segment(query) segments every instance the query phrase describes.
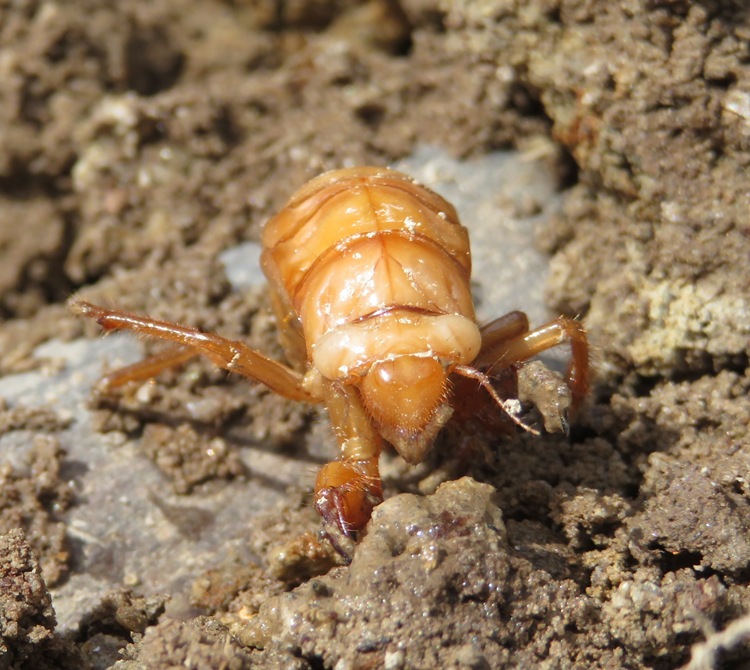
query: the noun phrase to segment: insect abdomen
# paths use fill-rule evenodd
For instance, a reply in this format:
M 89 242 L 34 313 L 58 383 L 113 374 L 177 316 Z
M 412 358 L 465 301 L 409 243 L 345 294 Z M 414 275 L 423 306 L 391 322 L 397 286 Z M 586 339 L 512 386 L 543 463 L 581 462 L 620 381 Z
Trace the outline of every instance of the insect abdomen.
M 441 197 L 400 173 L 382 168 L 357 168 L 331 172 L 314 179 L 294 195 L 287 206 L 265 226 L 263 237 L 264 250 L 263 267 L 275 291 L 277 312 L 289 312 L 298 319 L 306 342 L 308 359 L 312 358 L 312 348 L 324 334 L 343 325 L 362 321 L 370 316 L 402 310 L 429 315 L 457 314 L 473 322 L 474 314 L 469 285 L 470 265 L 468 233 L 459 222 L 454 208 Z M 289 313 L 279 317 L 290 322 Z

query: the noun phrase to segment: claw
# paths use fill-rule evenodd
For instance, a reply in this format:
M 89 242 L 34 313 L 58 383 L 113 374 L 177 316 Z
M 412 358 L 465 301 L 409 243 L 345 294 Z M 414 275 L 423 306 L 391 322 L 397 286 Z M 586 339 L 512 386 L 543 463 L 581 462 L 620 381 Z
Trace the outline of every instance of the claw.
M 315 507 L 324 524 L 324 533 L 335 550 L 349 563 L 352 559 L 356 534 L 365 525 L 371 514 L 373 507 L 380 501 L 363 491 L 352 490 L 350 485 L 340 487 L 326 487 L 317 491 L 315 499 Z
M 354 538 L 357 532 L 364 528 L 371 515 L 373 508 L 383 500 L 381 490 L 371 491 L 356 485 L 344 485 L 337 487 L 325 487 L 316 491 L 315 502 L 316 510 L 327 526 L 337 527 L 346 537 Z
M 323 520 L 326 526 L 336 526 L 346 537 L 353 538 L 357 528 L 354 528 L 350 520 L 351 516 L 346 503 L 343 492 L 338 488 L 332 487 L 328 487 L 320 490 L 316 493 L 315 506 L 316 510 Z
M 324 466 L 319 473 L 316 483 L 315 500 L 315 507 L 327 528 L 336 530 L 342 537 L 353 539 L 359 531 L 363 529 L 367 523 L 374 507 L 382 501 L 382 488 L 376 458 L 359 460 L 334 461 Z

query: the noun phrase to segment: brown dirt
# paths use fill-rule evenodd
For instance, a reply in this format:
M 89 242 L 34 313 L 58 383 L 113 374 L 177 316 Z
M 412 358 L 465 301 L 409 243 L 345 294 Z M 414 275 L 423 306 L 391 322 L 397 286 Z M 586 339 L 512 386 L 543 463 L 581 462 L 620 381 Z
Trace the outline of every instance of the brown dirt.
M 23 527 L 26 539 L 39 557 L 45 580 L 49 586 L 53 586 L 65 577 L 68 567 L 69 550 L 66 538 L 66 527 L 60 516 L 71 504 L 74 496 L 72 487 L 60 477 L 60 465 L 65 455 L 58 441 L 53 437 L 39 434 L 33 439 L 27 460 L 21 468 L 16 469 L 6 462 L 0 470 L 0 533 L 8 533 Z M 27 411 L 15 412 L 17 421 L 23 417 L 25 427 L 31 430 L 40 430 L 36 420 L 40 415 Z
M 463 158 L 510 146 L 547 157 L 563 188 L 562 210 L 539 238 L 553 267 L 546 294 L 553 310 L 582 316 L 595 346 L 597 384 L 569 437 L 521 435 L 482 442 L 485 455 L 462 463 L 448 435 L 429 462 L 412 471 L 388 454 L 383 462 L 388 495 L 347 567 L 321 545 L 301 479 L 243 540 L 247 554 L 215 546 L 215 562 L 194 581 L 193 602 L 164 604 L 144 585 L 81 526 L 68 525 L 71 504 L 84 505 L 89 489 L 72 492 L 93 468 L 66 456 L 71 427 L 90 414 L 81 406 L 73 416 L 30 403 L 0 405 L 0 443 L 3 447 L 0 572 L 0 667 L 162 668 L 192 660 L 193 667 L 344 668 L 675 668 L 689 661 L 691 646 L 750 610 L 750 303 L 748 174 L 750 159 L 750 12 L 737 2 L 560 0 L 447 2 L 436 0 L 303 0 L 248 3 L 84 0 L 56 3 L 0 3 L 0 372 L 4 381 L 57 373 L 61 362 L 33 353 L 38 343 L 97 333 L 64 310 L 69 293 L 240 337 L 272 354 L 279 354 L 263 291 L 233 292 L 217 256 L 221 250 L 258 237 L 259 228 L 300 183 L 329 167 L 393 163 L 423 144 L 438 145 Z M 299 464 L 326 459 L 324 430 L 308 411 L 196 362 L 132 393 L 94 399 L 98 442 L 126 440 L 154 459 L 197 512 L 191 521 L 157 492 L 148 495 L 187 542 L 209 534 L 213 518 L 200 505 L 214 498 L 235 517 L 231 492 L 236 480 L 262 478 L 278 497 L 288 481 L 282 467 L 249 472 L 236 453 L 261 444 L 264 456 Z M 92 594 L 57 630 L 52 607 L 63 604 L 66 579 L 93 579 L 92 546 L 112 562 L 101 567 L 134 590 Z M 738 640 L 716 660 L 723 667 L 743 667 L 750 653 Z M 153 522 L 134 513 L 129 523 L 146 534 Z

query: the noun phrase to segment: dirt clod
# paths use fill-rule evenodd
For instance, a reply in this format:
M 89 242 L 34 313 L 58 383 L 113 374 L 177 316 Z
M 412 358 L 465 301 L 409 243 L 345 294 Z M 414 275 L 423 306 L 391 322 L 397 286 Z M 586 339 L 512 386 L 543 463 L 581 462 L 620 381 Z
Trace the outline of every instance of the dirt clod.
M 60 581 L 68 571 L 69 550 L 67 544 L 65 523 L 59 519 L 60 514 L 72 503 L 73 494 L 69 484 L 60 479 L 60 461 L 65 453 L 56 439 L 40 435 L 36 437 L 27 461 L 27 469 L 22 472 L 6 464 L 0 468 L 0 529 L 7 533 L 16 528 L 22 528 L 26 538 L 37 553 L 45 581 L 52 586 Z
M 42 576 L 39 561 L 32 548 L 26 541 L 22 530 L 18 527 L 0 536 L 0 582 L 2 586 L 0 593 L 0 668 L 38 668 L 42 670 L 57 668 L 69 668 L 80 667 L 74 646 L 59 639 L 54 631 L 56 620 L 52 600 Z

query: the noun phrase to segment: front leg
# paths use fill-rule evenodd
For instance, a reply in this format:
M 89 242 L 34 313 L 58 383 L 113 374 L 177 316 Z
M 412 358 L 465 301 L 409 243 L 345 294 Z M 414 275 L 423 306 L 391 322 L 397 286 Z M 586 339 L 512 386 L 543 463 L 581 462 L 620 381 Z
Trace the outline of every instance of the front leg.
M 329 530 L 329 536 L 337 550 L 339 545 L 330 529 L 350 538 L 365 526 L 371 515 L 374 506 L 382 501 L 382 485 L 379 472 L 379 455 L 382 448 L 382 438 L 374 429 L 355 388 L 334 382 L 326 382 L 324 394 L 330 420 L 340 446 L 340 458 L 322 467 L 317 477 L 315 488 L 315 507 Z

